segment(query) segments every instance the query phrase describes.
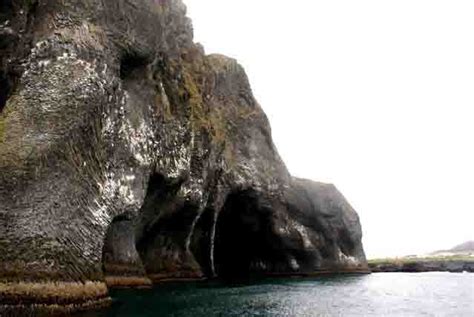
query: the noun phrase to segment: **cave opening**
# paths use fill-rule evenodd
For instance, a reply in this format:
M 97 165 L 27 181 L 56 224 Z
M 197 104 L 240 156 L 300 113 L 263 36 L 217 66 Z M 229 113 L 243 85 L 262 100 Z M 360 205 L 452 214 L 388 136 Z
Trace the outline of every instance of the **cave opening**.
M 253 190 L 246 190 L 230 194 L 226 201 L 224 206 L 219 215 L 216 228 L 214 256 L 214 265 L 217 276 L 226 279 L 256 277 L 275 270 L 274 265 L 279 262 L 278 253 L 275 248 L 278 248 L 278 243 L 275 239 L 272 229 L 272 209 L 264 204 Z
M 139 71 L 139 75 L 143 75 L 143 70 L 149 64 L 148 58 L 144 56 L 134 52 L 128 52 L 122 56 L 120 66 L 120 77 L 122 80 L 131 77 L 133 77 L 137 70 Z

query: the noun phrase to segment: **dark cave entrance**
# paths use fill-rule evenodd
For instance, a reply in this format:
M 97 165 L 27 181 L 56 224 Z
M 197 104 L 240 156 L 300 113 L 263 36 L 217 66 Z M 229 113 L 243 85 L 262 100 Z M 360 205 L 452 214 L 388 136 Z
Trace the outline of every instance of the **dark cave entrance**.
M 120 78 L 123 80 L 128 78 L 133 77 L 134 73 L 138 72 L 139 77 L 144 72 L 146 67 L 149 63 L 149 61 L 146 57 L 134 52 L 128 52 L 121 57 L 120 71 Z
M 227 199 L 225 204 L 219 216 L 216 228 L 214 259 L 215 270 L 218 277 L 225 278 L 243 278 L 257 276 L 274 271 L 274 265 L 279 262 L 275 248 L 278 244 L 272 231 L 272 209 L 260 201 L 258 194 L 253 191 L 247 190 L 231 194 Z

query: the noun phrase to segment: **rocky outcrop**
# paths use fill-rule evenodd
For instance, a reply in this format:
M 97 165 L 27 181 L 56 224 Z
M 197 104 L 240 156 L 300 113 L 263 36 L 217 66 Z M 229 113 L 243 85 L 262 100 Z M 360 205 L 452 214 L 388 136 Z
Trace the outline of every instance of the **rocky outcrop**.
M 0 1 L 0 248 L 0 311 L 5 314 L 24 314 L 34 312 L 61 313 L 108 304 L 106 278 L 112 285 L 139 284 L 176 278 L 229 277 L 252 274 L 313 274 L 318 272 L 367 271 L 367 266 L 361 242 L 361 231 L 357 215 L 335 187 L 291 177 L 273 145 L 268 120 L 252 94 L 245 72 L 235 60 L 219 55 L 205 55 L 203 49 L 192 41 L 192 27 L 180 0 L 89 0 L 85 1 L 53 0 L 7 1 Z

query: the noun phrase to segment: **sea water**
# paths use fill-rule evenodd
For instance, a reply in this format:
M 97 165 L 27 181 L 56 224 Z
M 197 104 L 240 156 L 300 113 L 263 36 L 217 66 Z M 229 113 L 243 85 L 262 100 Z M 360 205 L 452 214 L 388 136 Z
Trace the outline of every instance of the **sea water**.
M 134 290 L 130 289 L 112 291 L 113 305 L 107 310 L 78 315 L 84 317 L 164 317 L 171 316 L 175 317 L 248 316 L 452 316 L 474 316 L 474 273 L 378 273 L 368 275 L 324 277 L 309 279 L 272 279 L 256 280 L 237 283 L 209 282 L 170 284 L 163 284 L 150 289 Z

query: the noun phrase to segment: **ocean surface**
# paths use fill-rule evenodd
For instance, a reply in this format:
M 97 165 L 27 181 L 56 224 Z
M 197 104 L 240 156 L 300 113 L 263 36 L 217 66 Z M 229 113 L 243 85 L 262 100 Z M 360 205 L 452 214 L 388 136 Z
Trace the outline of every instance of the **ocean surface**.
M 234 284 L 218 282 L 206 282 L 179 284 L 167 284 L 150 289 L 138 290 L 118 290 L 111 293 L 114 303 L 108 310 L 77 315 L 83 317 L 162 317 L 256 316 L 397 316 L 474 316 L 474 274 L 470 273 L 378 273 L 368 275 L 325 277 L 310 279 L 267 279 Z

